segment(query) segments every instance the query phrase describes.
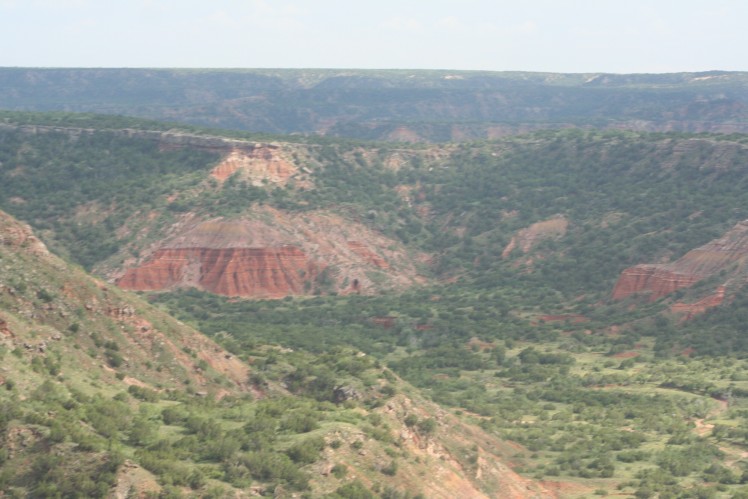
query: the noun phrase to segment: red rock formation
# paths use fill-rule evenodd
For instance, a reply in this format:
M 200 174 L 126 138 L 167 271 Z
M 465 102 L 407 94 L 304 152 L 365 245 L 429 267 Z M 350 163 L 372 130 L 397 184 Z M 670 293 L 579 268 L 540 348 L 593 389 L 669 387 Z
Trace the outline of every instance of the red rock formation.
M 234 149 L 210 172 L 213 177 L 222 182 L 240 170 L 242 176 L 248 179 L 252 185 L 260 186 L 266 183 L 283 185 L 298 171 L 297 167 L 284 158 L 279 147 L 268 145 L 258 145 L 252 149 Z
M 612 299 L 617 300 L 622 299 L 636 293 L 649 293 L 649 301 L 654 301 L 680 289 L 689 287 L 698 281 L 716 274 L 730 265 L 748 260 L 748 220 L 739 223 L 723 236 L 689 252 L 676 261 L 668 264 L 648 264 L 631 267 L 623 271 L 613 291 Z
M 290 214 L 266 206 L 255 208 L 249 218 L 238 220 L 215 219 L 175 226 L 174 236 L 144 252 L 144 260 L 138 265 L 109 276 L 121 287 L 132 290 L 159 290 L 180 287 L 194 287 L 221 294 L 235 296 L 279 297 L 313 291 L 348 293 L 371 293 L 386 289 L 403 288 L 423 280 L 416 272 L 410 255 L 396 242 L 359 224 L 331 214 L 309 211 L 302 215 Z M 322 283 L 315 280 L 324 269 L 329 269 Z
M 624 270 L 619 278 L 613 292 L 613 300 L 619 300 L 633 294 L 646 292 L 650 293 L 648 301 L 655 301 L 679 289 L 689 287 L 704 277 L 693 274 L 681 274 L 667 269 L 659 265 L 638 265 Z
M 683 316 L 683 320 L 689 320 L 695 316 L 704 312 L 711 308 L 718 306 L 723 303 L 725 296 L 725 286 L 719 286 L 715 293 L 691 304 L 683 303 L 676 303 L 671 306 L 671 312 L 678 314 Z
M 187 264 L 188 260 L 187 254 L 188 250 L 180 249 L 162 249 L 157 251 L 149 262 L 140 267 L 128 269 L 123 276 L 117 281 L 117 285 L 124 289 L 141 291 L 166 289 L 175 285 L 181 281 L 184 268 Z
M 302 250 L 292 245 L 278 248 L 241 248 L 202 252 L 201 258 L 202 268 L 200 283 L 203 288 L 216 293 L 239 296 L 264 296 L 279 297 L 302 292 L 305 280 L 316 275 L 316 270 Z
M 281 297 L 302 292 L 305 280 L 316 275 L 315 266 L 309 262 L 303 251 L 293 246 L 274 248 L 175 248 L 158 250 L 149 262 L 140 267 L 129 269 L 117 284 L 124 289 L 144 291 L 166 289 L 181 284 L 190 284 L 214 293 L 231 296 L 252 296 Z

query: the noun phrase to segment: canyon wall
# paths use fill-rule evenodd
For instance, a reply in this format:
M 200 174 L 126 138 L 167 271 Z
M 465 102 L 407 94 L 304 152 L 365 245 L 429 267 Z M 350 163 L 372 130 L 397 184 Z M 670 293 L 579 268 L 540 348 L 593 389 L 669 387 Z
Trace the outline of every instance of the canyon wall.
M 117 283 L 122 288 L 132 290 L 160 290 L 182 285 L 191 285 L 218 294 L 233 296 L 250 296 L 276 298 L 304 292 L 304 281 L 317 275 L 316 267 L 299 248 L 287 246 L 275 248 L 175 248 L 158 250 L 150 261 L 139 267 L 128 269 Z
M 173 237 L 158 244 L 138 262 L 113 277 L 119 288 L 140 291 L 154 291 L 185 287 L 194 287 L 222 295 L 271 298 L 318 292 L 355 293 L 369 293 L 387 289 L 401 289 L 422 281 L 402 245 L 366 227 L 329 213 L 307 212 L 302 216 L 296 216 L 268 207 L 258 208 L 254 217 L 238 220 L 216 219 L 196 222 L 186 227 Z
M 726 269 L 725 282 L 734 279 L 744 279 L 745 262 L 748 255 L 748 221 L 742 221 L 721 237 L 689 252 L 674 262 L 666 264 L 642 264 L 625 269 L 619 277 L 612 294 L 613 300 L 619 300 L 635 294 L 647 295 L 650 302 L 655 301 L 677 290 L 689 287 L 701 280 L 713 276 Z M 719 299 L 720 304 L 724 296 L 724 289 Z

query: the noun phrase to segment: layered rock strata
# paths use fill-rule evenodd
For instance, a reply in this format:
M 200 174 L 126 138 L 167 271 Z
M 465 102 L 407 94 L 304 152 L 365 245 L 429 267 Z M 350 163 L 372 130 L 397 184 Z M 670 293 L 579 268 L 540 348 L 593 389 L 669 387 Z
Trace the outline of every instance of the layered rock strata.
M 642 264 L 624 270 L 618 280 L 613 292 L 613 300 L 619 300 L 637 293 L 649 293 L 649 301 L 655 301 L 679 289 L 688 287 L 707 276 L 688 272 L 682 273 L 675 270 L 670 270 L 663 265 L 651 264 Z
M 170 288 L 179 285 L 191 285 L 214 293 L 231 296 L 252 296 L 281 297 L 291 294 L 300 294 L 303 290 L 305 278 L 313 277 L 316 273 L 316 267 L 299 248 L 291 246 L 272 248 L 167 248 L 158 250 L 150 261 L 140 267 L 127 270 L 125 274 L 117 283 L 121 288 L 133 290 L 158 290 Z
M 723 236 L 687 253 L 677 261 L 667 264 L 649 264 L 637 265 L 624 270 L 616 283 L 612 296 L 613 300 L 619 300 L 634 294 L 648 294 L 649 301 L 655 301 L 677 290 L 690 287 L 695 283 L 705 278 L 710 277 L 733 265 L 737 265 L 735 272 L 725 279 L 733 277 L 735 273 L 741 273 L 748 254 L 748 220 L 739 223 Z
M 402 288 L 422 281 L 405 251 L 395 242 L 361 225 L 328 213 L 308 212 L 301 216 L 293 216 L 269 207 L 258 208 L 251 218 L 239 220 L 214 219 L 183 227 L 174 237 L 144 252 L 144 258 L 138 265 L 125 269 L 113 277 L 118 286 L 129 290 L 150 291 L 187 287 L 194 287 L 222 295 L 274 298 L 314 292 L 371 293 L 381 289 Z
M 671 312 L 682 316 L 682 320 L 688 320 L 699 314 L 706 312 L 708 309 L 719 306 L 724 302 L 726 289 L 725 286 L 719 286 L 714 294 L 708 296 L 694 303 L 675 303 L 670 308 Z
M 233 175 L 238 172 L 255 186 L 261 186 L 266 183 L 276 185 L 285 185 L 289 179 L 298 172 L 297 167 L 284 157 L 280 147 L 268 144 L 261 144 L 251 148 L 234 148 L 211 172 L 211 176 L 221 182 L 226 180 Z

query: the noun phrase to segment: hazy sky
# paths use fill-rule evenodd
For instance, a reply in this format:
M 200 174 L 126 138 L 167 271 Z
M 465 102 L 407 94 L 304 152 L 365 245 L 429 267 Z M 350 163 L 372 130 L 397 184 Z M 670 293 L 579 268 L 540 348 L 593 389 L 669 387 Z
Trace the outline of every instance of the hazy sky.
M 660 72 L 722 70 L 748 70 L 748 0 L 347 0 L 0 0 L 0 66 L 104 67 L 391 68 L 422 68 L 543 71 L 558 72 Z

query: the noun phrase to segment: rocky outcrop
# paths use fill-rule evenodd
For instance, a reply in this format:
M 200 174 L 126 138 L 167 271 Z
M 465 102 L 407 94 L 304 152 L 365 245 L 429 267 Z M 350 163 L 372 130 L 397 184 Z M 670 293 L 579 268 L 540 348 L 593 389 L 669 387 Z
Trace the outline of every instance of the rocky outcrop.
M 140 263 L 124 270 L 113 277 L 118 286 L 129 290 L 148 291 L 185 287 L 194 287 L 222 295 L 273 298 L 314 292 L 369 293 L 385 289 L 400 289 L 422 281 L 417 274 L 412 261 L 398 243 L 361 225 L 327 213 L 307 212 L 302 216 L 293 216 L 269 207 L 258 207 L 252 219 L 232 220 L 217 219 L 199 222 L 180 228 L 175 236 L 146 252 Z
M 391 434 L 397 441 L 397 446 L 415 457 L 404 464 L 398 473 L 400 477 L 414 476 L 423 496 L 433 498 L 456 498 L 551 499 L 558 497 L 557 493 L 538 482 L 521 476 L 508 466 L 512 455 L 517 453 L 517 448 L 476 426 L 465 422 L 425 400 L 398 394 L 376 410 L 393 430 Z M 434 424 L 433 432 L 424 432 L 406 423 L 406 419 L 414 416 L 421 421 L 431 420 Z
M 684 303 L 680 302 L 674 304 L 670 307 L 670 311 L 681 316 L 683 320 L 688 320 L 699 314 L 706 312 L 708 309 L 719 306 L 724 302 L 726 289 L 725 286 L 719 286 L 714 294 L 708 296 L 694 303 Z
M 25 252 L 41 256 L 47 256 L 49 253 L 46 247 L 33 233 L 30 227 L 26 224 L 20 223 L 5 213 L 0 210 L 0 246 L 7 246 L 13 248 L 23 249 Z
M 679 289 L 689 287 L 705 276 L 688 272 L 684 273 L 669 269 L 664 265 L 639 265 L 625 269 L 619 278 L 613 292 L 613 300 L 619 300 L 636 293 L 649 293 L 649 301 L 655 301 Z
M 634 294 L 647 294 L 649 301 L 655 301 L 677 290 L 689 287 L 701 280 L 714 275 L 736 264 L 734 271 L 729 274 L 726 279 L 744 279 L 743 272 L 748 254 L 748 220 L 739 223 L 723 236 L 689 252 L 676 261 L 668 264 L 647 264 L 634 266 L 624 270 L 619 278 L 612 295 L 613 300 L 619 300 Z
M 303 293 L 304 282 L 317 274 L 315 266 L 299 248 L 291 246 L 273 248 L 167 248 L 158 250 L 149 262 L 137 268 L 129 269 L 117 283 L 121 288 L 133 290 L 161 290 L 178 286 L 191 285 L 218 294 L 232 296 L 281 297 L 291 294 Z
M 276 185 L 285 185 L 291 177 L 298 173 L 298 168 L 284 156 L 279 146 L 268 144 L 259 144 L 252 148 L 233 149 L 211 172 L 212 177 L 222 182 L 238 172 L 242 178 L 247 179 L 253 186 L 262 186 L 267 184 Z
M 537 222 L 524 229 L 520 230 L 510 241 L 504 249 L 502 253 L 502 258 L 507 258 L 517 247 L 523 253 L 527 253 L 536 245 L 543 240 L 556 239 L 565 235 L 568 227 L 568 220 L 562 216 L 557 216 L 546 220 Z

